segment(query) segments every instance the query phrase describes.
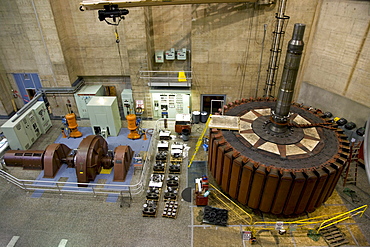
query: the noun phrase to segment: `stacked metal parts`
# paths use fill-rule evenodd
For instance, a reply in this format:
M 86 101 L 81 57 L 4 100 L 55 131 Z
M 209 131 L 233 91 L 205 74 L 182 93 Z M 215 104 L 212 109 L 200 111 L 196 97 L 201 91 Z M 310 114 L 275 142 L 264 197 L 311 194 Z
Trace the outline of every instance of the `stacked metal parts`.
M 169 141 L 167 137 L 160 136 L 160 140 L 157 146 L 158 151 L 155 157 L 155 162 L 153 165 L 153 172 L 150 176 L 149 184 L 146 195 L 146 200 L 143 206 L 142 215 L 144 217 L 156 217 L 161 201 L 164 201 L 164 207 L 162 217 L 176 219 L 178 212 L 178 203 L 179 187 L 180 185 L 179 180 L 182 162 L 183 143 L 173 142 L 169 151 Z M 167 164 L 169 164 L 169 168 L 167 170 Z M 163 191 L 163 197 L 162 194 L 162 189 Z
M 222 130 L 212 129 L 210 134 L 209 163 L 209 169 L 216 181 L 226 193 L 241 203 L 253 209 L 268 213 L 280 215 L 297 215 L 307 212 L 312 212 L 330 197 L 338 181 L 348 155 L 349 145 L 346 135 L 319 110 L 292 103 L 292 98 L 303 47 L 303 35 L 305 26 L 301 24 L 295 24 L 293 38 L 289 43 L 279 93 L 277 99 L 268 98 L 244 99 L 233 102 L 224 107 L 226 116 L 233 116 L 239 118 L 239 130 Z

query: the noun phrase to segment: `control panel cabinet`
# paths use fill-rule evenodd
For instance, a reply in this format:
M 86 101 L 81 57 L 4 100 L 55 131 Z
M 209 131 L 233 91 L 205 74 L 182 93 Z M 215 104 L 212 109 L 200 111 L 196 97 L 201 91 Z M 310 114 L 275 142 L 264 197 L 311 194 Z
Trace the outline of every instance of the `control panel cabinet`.
M 134 114 L 135 112 L 135 107 L 133 98 L 132 93 L 132 89 L 124 89 L 121 94 L 121 96 L 123 107 L 124 112 L 125 116 L 129 115 L 130 114 Z
M 190 93 L 184 91 L 180 92 L 162 91 L 161 93 L 153 90 L 152 93 L 153 116 L 155 119 L 162 118 L 175 118 L 177 114 L 190 114 Z
M 118 136 L 119 132 L 121 128 L 121 121 L 118 107 L 117 98 L 113 96 L 96 96 L 91 98 L 90 102 L 87 105 L 87 109 L 89 114 L 90 122 L 92 129 L 94 134 L 98 134 L 104 136 L 104 132 L 108 136 Z
M 51 120 L 47 110 L 44 102 L 40 101 L 37 101 L 31 108 L 37 120 L 41 133 L 41 134 L 45 134 L 52 126 Z
M 1 127 L 1 129 L 8 141 L 10 148 L 14 150 L 28 150 L 31 146 L 37 139 L 41 135 L 41 131 L 40 129 L 35 115 L 31 108 L 24 113 L 25 114 L 19 115 L 15 115 L 5 123 Z
M 105 92 L 104 86 L 100 85 L 84 85 L 78 92 L 74 94 L 75 99 L 78 110 L 78 114 L 80 118 L 89 118 L 89 115 L 87 109 L 87 105 L 93 96 L 103 96 Z

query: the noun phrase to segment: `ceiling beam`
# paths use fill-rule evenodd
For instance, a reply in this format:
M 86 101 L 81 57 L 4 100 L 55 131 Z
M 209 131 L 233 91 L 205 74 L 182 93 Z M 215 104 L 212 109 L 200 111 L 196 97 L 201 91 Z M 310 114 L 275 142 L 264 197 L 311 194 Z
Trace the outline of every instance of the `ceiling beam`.
M 135 0 L 131 1 L 82 1 L 80 4 L 80 10 L 95 10 L 104 9 L 104 5 L 116 4 L 120 8 L 138 7 L 151 6 L 175 5 L 194 4 L 199 4 L 222 3 L 250 3 L 257 2 L 260 0 Z M 275 1 L 270 1 L 273 2 Z

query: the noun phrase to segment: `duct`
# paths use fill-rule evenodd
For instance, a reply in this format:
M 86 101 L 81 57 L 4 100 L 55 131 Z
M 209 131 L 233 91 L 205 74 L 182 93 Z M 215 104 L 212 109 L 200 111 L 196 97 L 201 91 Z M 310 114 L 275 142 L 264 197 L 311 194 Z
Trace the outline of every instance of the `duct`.
M 272 0 L 257 0 L 257 4 L 260 5 L 269 5 L 274 3 L 276 1 Z
M 73 94 L 77 92 L 84 84 L 84 82 L 83 78 L 78 78 L 72 85 L 72 87 L 61 87 L 57 88 L 53 87 L 48 87 L 38 88 L 39 92 L 33 97 L 31 101 L 30 101 L 26 104 L 16 113 L 18 115 L 11 122 L 15 122 L 18 118 L 35 104 L 43 94 L 52 94 L 56 93 L 61 94 Z
M 72 87 L 44 87 L 40 88 L 40 91 L 45 94 L 73 94 L 77 92 L 84 84 L 84 82 L 83 78 L 78 78 L 72 85 Z
M 34 105 L 42 95 L 41 93 L 37 93 L 32 99 L 31 101 L 30 101 L 19 110 L 16 114 L 17 116 L 11 121 L 14 122 L 24 113 Z
M 370 180 L 370 116 L 366 124 L 366 128 L 364 142 L 364 159 L 365 163 L 366 171 L 368 178 L 369 182 Z

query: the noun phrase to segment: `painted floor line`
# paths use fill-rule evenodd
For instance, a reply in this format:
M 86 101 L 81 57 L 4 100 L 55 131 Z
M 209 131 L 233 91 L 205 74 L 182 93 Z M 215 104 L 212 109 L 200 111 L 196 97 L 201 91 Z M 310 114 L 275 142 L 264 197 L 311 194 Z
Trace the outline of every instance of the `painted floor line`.
M 14 247 L 16 243 L 20 237 L 21 236 L 13 236 L 9 243 L 8 243 L 7 247 Z
M 62 239 L 59 244 L 58 247 L 65 247 L 68 241 L 67 239 Z

